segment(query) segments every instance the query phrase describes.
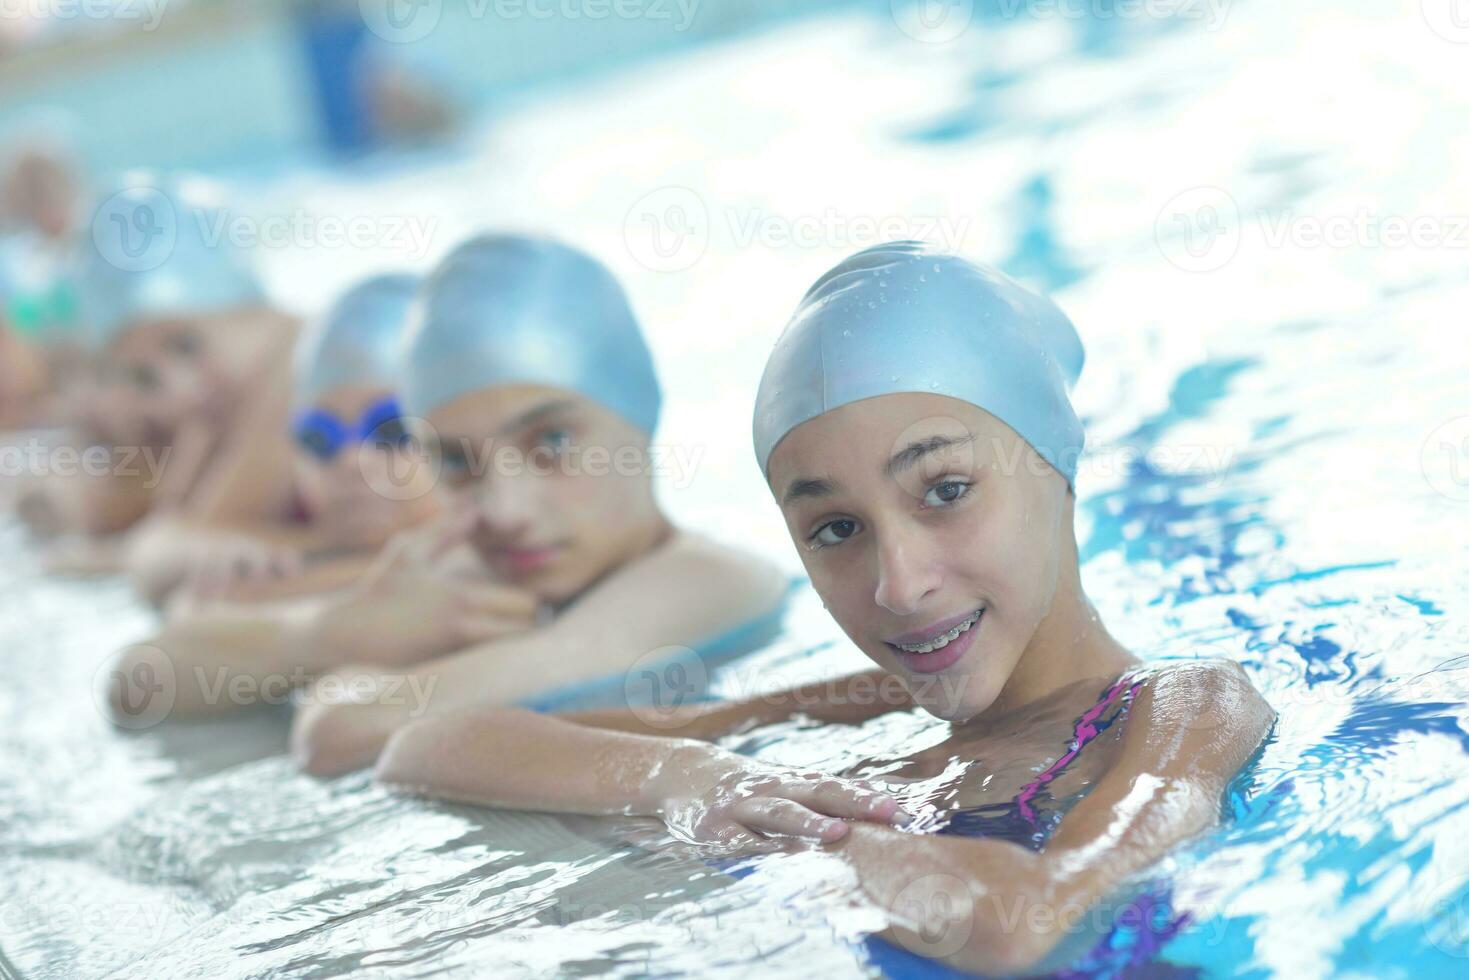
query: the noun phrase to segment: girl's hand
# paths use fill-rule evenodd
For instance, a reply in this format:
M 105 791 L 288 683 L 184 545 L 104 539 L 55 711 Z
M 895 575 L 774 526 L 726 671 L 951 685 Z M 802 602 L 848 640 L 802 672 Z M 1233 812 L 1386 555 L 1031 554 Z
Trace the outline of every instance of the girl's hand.
M 304 571 L 304 559 L 299 550 L 242 534 L 218 534 L 200 545 L 197 553 L 191 560 L 183 585 L 184 591 L 191 596 L 204 599 L 221 598 L 238 589 L 298 576 Z
M 687 745 L 676 750 L 651 781 L 657 813 L 676 837 L 695 843 L 720 845 L 739 850 L 773 850 L 781 846 L 769 837 L 801 838 L 827 843 L 839 840 L 849 832 L 849 819 L 902 827 L 914 818 L 893 798 L 861 782 L 820 773 L 767 765 L 709 745 Z

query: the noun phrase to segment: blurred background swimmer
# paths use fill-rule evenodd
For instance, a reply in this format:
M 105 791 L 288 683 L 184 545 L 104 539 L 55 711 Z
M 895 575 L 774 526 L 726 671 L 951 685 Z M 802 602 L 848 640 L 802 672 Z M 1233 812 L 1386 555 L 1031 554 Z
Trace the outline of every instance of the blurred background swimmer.
M 219 485 L 215 496 L 154 536 L 155 561 L 167 551 L 189 567 L 181 598 L 258 599 L 342 587 L 365 571 L 381 547 L 395 534 L 435 515 L 438 506 L 431 473 L 413 449 L 396 392 L 403 335 L 419 283 L 416 276 L 400 273 L 375 276 L 351 288 L 299 338 L 294 358 L 294 414 L 288 428 L 249 431 L 211 479 Z
M 772 564 L 672 526 L 654 496 L 650 450 L 662 398 L 649 350 L 621 287 L 602 264 L 573 248 L 545 239 L 509 235 L 476 237 L 456 248 L 429 278 L 408 339 L 402 390 L 451 492 L 448 515 L 395 541 L 359 584 L 331 595 L 178 617 L 140 651 L 123 651 L 114 674 L 125 678 L 149 646 L 167 650 L 180 678 L 192 676 L 189 664 L 253 677 L 335 675 L 304 692 L 291 737 L 298 760 L 311 772 L 332 773 L 370 764 L 389 735 L 412 718 L 404 700 L 384 696 L 412 683 L 426 692 L 420 710 L 436 712 L 480 704 L 612 703 L 626 697 L 622 673 L 651 650 L 696 645 L 729 652 L 777 618 L 789 582 Z M 173 706 L 175 715 L 221 710 L 202 692 L 180 682 Z M 348 704 L 331 697 L 345 679 L 357 696 Z
M 269 304 L 248 255 L 218 231 L 225 208 L 220 189 L 200 178 L 132 172 L 100 199 L 88 233 L 79 236 L 73 277 L 81 329 L 90 348 L 95 380 L 71 408 L 77 420 L 69 437 L 80 448 L 103 446 L 116 461 L 105 472 L 47 476 L 38 489 L 40 504 L 27 510 L 55 530 L 102 534 L 131 530 L 122 559 L 145 595 L 157 602 L 183 579 L 192 549 L 178 549 L 173 529 L 188 522 L 247 524 L 261 518 L 262 505 L 222 485 L 235 457 L 248 449 L 252 432 L 285 431 L 289 420 L 290 360 L 298 324 Z M 200 548 L 214 544 L 201 535 Z M 275 464 L 288 469 L 289 457 Z
M 77 170 L 67 151 L 55 140 L 29 134 L 0 141 L 0 432 L 62 423 L 67 410 L 63 393 L 76 379 L 82 359 L 76 331 L 77 315 L 75 296 L 65 272 L 65 259 L 72 245 L 81 193 Z

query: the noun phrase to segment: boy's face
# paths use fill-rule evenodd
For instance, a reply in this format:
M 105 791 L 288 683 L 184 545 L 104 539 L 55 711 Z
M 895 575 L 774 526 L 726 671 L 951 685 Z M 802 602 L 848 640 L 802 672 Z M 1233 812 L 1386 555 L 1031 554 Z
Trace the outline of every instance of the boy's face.
M 974 717 L 995 701 L 1049 609 L 1058 584 L 1066 523 L 1066 481 L 1008 426 L 968 402 L 931 394 L 890 394 L 849 404 L 797 426 L 778 446 L 769 461 L 769 481 L 814 587 L 841 628 L 876 664 L 903 679 L 917 701 L 938 716 L 957 722 Z
M 443 476 L 457 498 L 457 506 L 473 507 L 478 513 L 471 541 L 482 560 L 504 580 L 521 585 L 552 604 L 567 601 L 633 556 L 662 520 L 653 498 L 647 463 L 648 435 L 608 409 L 573 392 L 540 385 L 514 384 L 491 387 L 464 395 L 428 414 L 443 464 Z
M 345 544 L 379 541 L 431 515 L 435 507 L 430 469 L 408 443 L 404 420 L 395 414 L 383 414 L 381 407 L 393 403 L 391 391 L 371 384 L 334 387 L 313 399 L 307 410 L 336 421 L 349 435 L 339 446 L 317 437 L 312 425 L 296 425 L 294 434 L 297 481 L 307 512 L 326 526 L 341 528 Z

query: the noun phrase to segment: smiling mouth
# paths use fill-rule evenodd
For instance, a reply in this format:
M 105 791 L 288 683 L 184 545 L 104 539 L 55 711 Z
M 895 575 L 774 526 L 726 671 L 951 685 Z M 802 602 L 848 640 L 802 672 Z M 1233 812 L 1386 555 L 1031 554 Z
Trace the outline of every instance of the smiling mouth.
M 981 607 L 964 620 L 946 632 L 921 643 L 902 644 L 889 642 L 889 645 L 901 652 L 909 654 L 928 654 L 945 648 L 976 625 L 982 617 L 985 610 Z

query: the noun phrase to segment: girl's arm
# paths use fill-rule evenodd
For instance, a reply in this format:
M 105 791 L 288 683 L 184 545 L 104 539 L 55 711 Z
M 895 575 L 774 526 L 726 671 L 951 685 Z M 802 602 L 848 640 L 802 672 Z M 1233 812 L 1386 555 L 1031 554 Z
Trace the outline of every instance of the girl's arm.
M 992 973 L 1023 973 L 1034 969 L 1068 937 L 1081 944 L 1106 933 L 1089 930 L 1092 905 L 1179 844 L 1216 824 L 1225 787 L 1259 746 L 1276 716 L 1236 664 L 1219 661 L 1176 666 L 1156 673 L 1137 694 L 1114 767 L 1064 819 L 1044 850 L 1037 854 L 1007 842 L 953 837 L 916 837 L 860 826 L 836 850 L 854 869 L 865 892 L 891 915 L 888 935 L 911 950 L 943 960 L 962 969 Z
M 419 713 L 437 713 L 479 706 L 511 705 L 565 685 L 625 673 L 647 655 L 697 644 L 775 610 L 788 587 L 784 575 L 764 561 L 682 533 L 653 552 L 616 571 L 545 626 L 523 634 L 465 648 L 460 652 L 416 665 L 407 675 L 376 673 L 384 697 L 367 702 L 335 703 L 320 697 L 297 714 L 291 742 L 302 767 L 325 776 L 370 765 L 392 733 L 412 719 L 414 706 L 385 696 L 410 684 L 433 693 Z
M 409 725 L 392 736 L 376 767 L 379 781 L 412 791 L 471 804 L 547 812 L 656 817 L 683 839 L 746 849 L 770 846 L 764 834 L 803 837 L 829 842 L 838 840 L 850 830 L 843 818 L 888 824 L 910 820 L 896 800 L 859 783 L 761 764 L 699 742 L 586 728 L 551 716 L 514 708 L 489 708 L 442 716 Z
M 650 724 L 645 713 L 624 706 L 556 714 L 581 725 L 618 731 L 710 741 L 800 716 L 819 723 L 858 725 L 888 712 L 913 709 L 914 703 L 899 679 L 878 667 L 843 677 L 809 683 L 742 700 L 695 703 L 661 713 L 659 725 Z

